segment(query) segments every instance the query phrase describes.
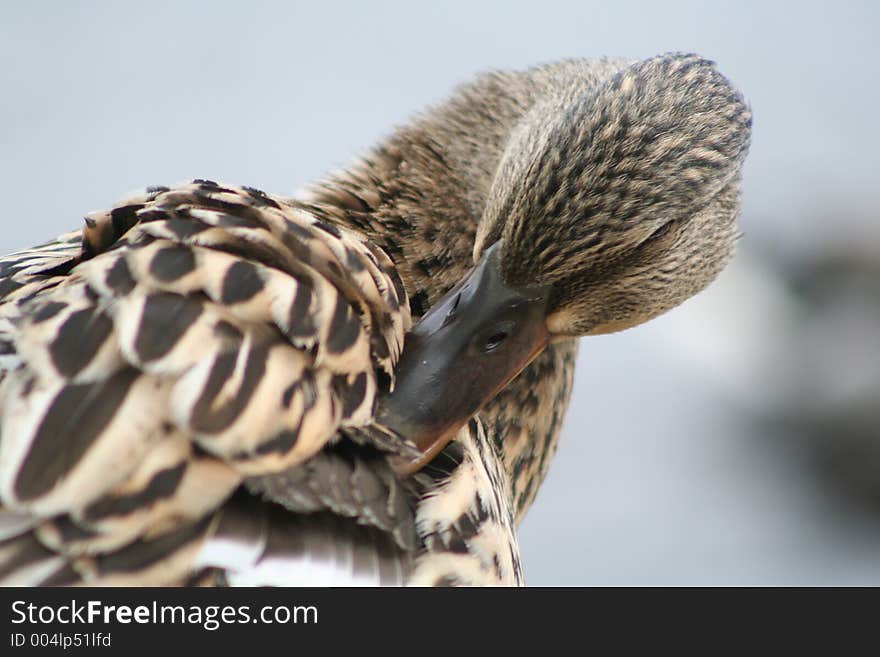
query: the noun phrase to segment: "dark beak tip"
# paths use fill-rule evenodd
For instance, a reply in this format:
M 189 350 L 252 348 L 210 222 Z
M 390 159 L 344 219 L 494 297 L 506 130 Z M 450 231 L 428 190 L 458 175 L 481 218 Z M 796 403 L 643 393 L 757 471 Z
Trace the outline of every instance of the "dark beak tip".
M 403 353 L 396 369 L 396 383 L 393 391 L 381 397 L 377 413 L 378 420 L 415 444 L 422 456 L 404 463 L 399 459 L 394 462 L 396 471 L 411 473 L 426 464 L 457 434 L 458 430 L 542 351 L 549 339 L 546 323 L 546 290 L 507 287 L 502 281 L 498 266 L 499 248 L 497 244 L 487 251 L 475 269 L 430 309 L 407 336 Z M 510 327 L 501 349 L 479 349 L 483 333 L 488 338 L 495 334 L 499 326 Z

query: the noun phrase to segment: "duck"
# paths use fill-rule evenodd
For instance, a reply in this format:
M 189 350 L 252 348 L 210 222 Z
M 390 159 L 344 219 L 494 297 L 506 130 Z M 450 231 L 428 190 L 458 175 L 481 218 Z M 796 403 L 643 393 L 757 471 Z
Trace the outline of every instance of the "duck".
M 707 286 L 733 256 L 743 163 L 750 143 L 751 111 L 740 92 L 706 59 L 694 54 L 668 53 L 642 60 L 570 59 L 522 70 L 486 72 L 401 126 L 355 162 L 289 197 L 207 180 L 152 188 L 87 217 L 83 229 L 0 259 L 0 583 L 19 585 L 522 585 L 525 580 L 515 532 L 548 473 L 570 397 L 579 338 L 634 327 L 678 305 Z

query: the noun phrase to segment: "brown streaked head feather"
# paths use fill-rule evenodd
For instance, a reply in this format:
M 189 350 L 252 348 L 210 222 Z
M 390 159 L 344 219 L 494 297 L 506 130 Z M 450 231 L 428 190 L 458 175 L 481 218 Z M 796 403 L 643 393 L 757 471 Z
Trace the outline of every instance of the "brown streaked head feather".
M 557 334 L 580 335 L 624 328 L 648 319 L 676 305 L 712 280 L 732 252 L 739 173 L 749 144 L 751 113 L 741 96 L 709 61 L 694 55 L 668 54 L 629 65 L 596 87 L 584 89 L 571 101 L 571 92 L 536 103 L 512 132 L 489 193 L 475 244 L 475 257 L 497 239 L 503 239 L 502 276 L 511 285 L 553 285 L 551 312 L 557 312 L 554 329 Z M 647 283 L 642 294 L 634 290 L 638 283 Z

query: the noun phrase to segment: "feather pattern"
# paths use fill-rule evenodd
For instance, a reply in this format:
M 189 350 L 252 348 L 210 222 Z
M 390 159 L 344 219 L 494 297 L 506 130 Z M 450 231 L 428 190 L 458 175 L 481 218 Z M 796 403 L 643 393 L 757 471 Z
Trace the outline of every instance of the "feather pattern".
M 197 181 L 174 188 L 155 187 L 108 210 L 87 216 L 84 231 L 2 259 L 0 341 L 5 345 L 0 394 L 0 490 L 5 548 L 11 556 L 37 544 L 47 556 L 40 564 L 61 564 L 85 582 L 122 583 L 145 577 L 157 583 L 177 583 L 189 576 L 198 545 L 224 525 L 215 512 L 246 480 L 254 491 L 273 473 L 292 472 L 329 444 L 348 439 L 338 432 L 369 424 L 378 388 L 377 371 L 390 380 L 411 318 L 403 285 L 386 254 L 352 231 L 317 219 L 300 204 L 250 189 Z M 395 534 L 411 550 L 414 546 L 411 511 L 401 493 L 386 513 L 363 521 Z M 395 485 L 386 461 L 384 479 L 351 460 L 344 475 L 365 484 L 361 495 L 376 495 Z M 328 454 L 294 476 L 306 491 L 312 479 L 333 479 L 341 461 Z M 354 515 L 357 509 L 321 491 L 312 491 L 317 506 Z M 137 573 L 123 573 L 124 556 L 140 564 Z M 385 441 L 384 448 L 407 453 L 407 443 Z M 30 565 L 31 572 L 44 576 L 47 567 Z
M 175 187 L 155 187 L 86 218 L 84 229 L 0 259 L 0 584 L 312 584 L 515 585 L 524 582 L 514 528 L 533 501 L 554 453 L 571 390 L 577 337 L 631 327 L 675 306 L 710 283 L 732 253 L 742 162 L 748 147 L 752 114 L 740 95 L 707 59 L 673 52 L 640 62 L 572 59 L 522 71 L 485 74 L 395 132 L 356 162 L 291 199 L 203 180 Z M 540 284 L 545 328 L 554 338 L 519 375 L 493 396 L 465 425 L 432 462 L 411 477 L 399 476 L 391 464 L 423 455 L 407 438 L 377 421 L 377 401 L 392 391 L 406 330 L 446 293 L 500 240 L 500 276 L 504 285 Z M 447 369 L 425 408 L 442 415 L 445 387 L 456 386 L 456 372 Z M 466 377 L 486 362 L 465 349 L 456 362 Z M 475 325 L 488 322 L 488 308 L 471 308 Z

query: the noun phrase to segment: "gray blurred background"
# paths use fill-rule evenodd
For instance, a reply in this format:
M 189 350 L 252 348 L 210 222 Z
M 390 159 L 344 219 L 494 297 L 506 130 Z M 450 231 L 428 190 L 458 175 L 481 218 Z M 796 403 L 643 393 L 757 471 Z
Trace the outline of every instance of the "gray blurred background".
M 107 206 L 133 189 L 205 176 L 285 194 L 351 159 L 412 113 L 485 68 L 523 67 L 563 57 L 646 56 L 669 50 L 696 51 L 715 60 L 751 101 L 755 118 L 753 144 L 744 175 L 743 237 L 736 260 L 710 289 L 661 319 L 620 334 L 584 340 L 572 406 L 556 461 L 520 534 L 527 579 L 531 585 L 880 584 L 880 217 L 877 57 L 878 2 L 661 2 L 469 2 L 458 3 L 208 2 L 197 3 L 2 2 L 0 8 L 0 187 L 3 253 L 79 226 L 84 212 Z

